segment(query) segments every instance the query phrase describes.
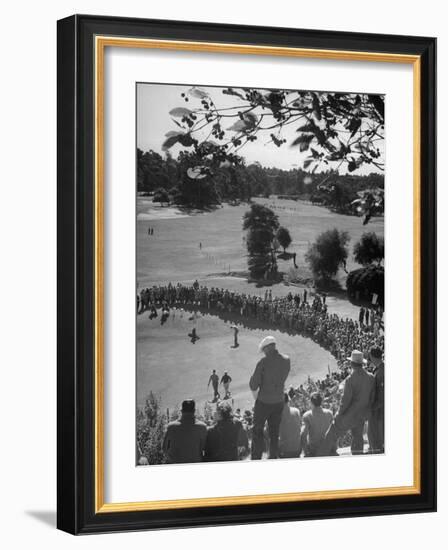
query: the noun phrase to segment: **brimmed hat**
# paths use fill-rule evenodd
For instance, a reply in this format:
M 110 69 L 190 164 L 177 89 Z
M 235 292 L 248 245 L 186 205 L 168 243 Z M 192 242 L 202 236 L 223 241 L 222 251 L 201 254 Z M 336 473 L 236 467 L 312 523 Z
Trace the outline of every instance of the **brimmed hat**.
M 353 350 L 349 359 L 351 362 L 357 365 L 361 366 L 367 363 L 367 362 L 364 358 L 364 357 L 363 353 L 357 350 Z
M 272 344 L 276 344 L 276 339 L 272 336 L 268 336 L 261 340 L 261 341 L 258 348 L 259 352 L 262 352 L 265 347 Z

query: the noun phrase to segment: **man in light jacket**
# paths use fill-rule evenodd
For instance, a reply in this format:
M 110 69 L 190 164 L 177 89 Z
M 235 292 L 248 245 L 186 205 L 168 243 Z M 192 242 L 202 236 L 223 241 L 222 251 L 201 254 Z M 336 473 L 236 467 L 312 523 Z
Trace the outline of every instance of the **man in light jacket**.
M 278 458 L 279 429 L 284 405 L 284 386 L 290 371 L 290 358 L 278 352 L 275 337 L 268 336 L 260 342 L 259 351 L 264 353 L 264 357 L 258 362 L 249 383 L 250 389 L 257 394 L 254 410 L 254 419 L 251 456 L 252 460 L 259 460 L 262 456 L 264 445 L 264 427 L 267 421 L 269 438 L 269 458 L 273 459 Z
M 333 422 L 327 432 L 325 438 L 319 451 L 319 456 L 325 456 L 331 454 L 336 445 L 337 439 L 351 429 L 352 441 L 351 448 L 352 454 L 363 454 L 363 434 L 365 422 L 370 417 L 374 396 L 375 378 L 364 369 L 365 362 L 362 351 L 353 350 L 350 359 L 352 370 L 351 374 L 346 378 L 340 407 Z

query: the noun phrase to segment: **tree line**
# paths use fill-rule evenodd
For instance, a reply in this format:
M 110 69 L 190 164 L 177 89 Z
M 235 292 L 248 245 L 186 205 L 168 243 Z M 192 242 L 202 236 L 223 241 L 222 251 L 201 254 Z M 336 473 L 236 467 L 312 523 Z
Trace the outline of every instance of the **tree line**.
M 375 208 L 373 215 L 383 213 L 384 209 L 383 191 L 384 187 L 384 175 L 376 173 L 361 176 L 351 174 L 341 175 L 334 169 L 312 174 L 301 168 L 287 170 L 271 167 L 263 167 L 258 163 L 246 164 L 243 158 L 236 157 L 233 163 L 225 162 L 218 167 L 209 165 L 194 152 L 181 151 L 176 159 L 168 152 L 163 156 L 152 150 L 145 152 L 137 148 L 137 189 L 139 193 L 153 195 L 155 202 L 183 205 L 199 208 L 206 208 L 227 201 L 249 201 L 254 197 L 268 197 L 272 194 L 295 199 L 301 198 L 323 205 L 339 213 L 364 215 L 366 201 L 371 201 L 370 207 Z M 197 168 L 199 162 L 203 163 L 201 169 Z

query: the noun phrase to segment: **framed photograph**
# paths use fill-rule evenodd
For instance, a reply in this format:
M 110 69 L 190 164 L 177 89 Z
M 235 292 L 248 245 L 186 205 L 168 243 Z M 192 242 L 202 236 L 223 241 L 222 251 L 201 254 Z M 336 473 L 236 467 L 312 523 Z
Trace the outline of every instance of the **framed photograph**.
M 435 80 L 436 40 L 431 38 L 74 15 L 58 22 L 58 528 L 74 534 L 434 511 L 436 507 L 436 337 Z

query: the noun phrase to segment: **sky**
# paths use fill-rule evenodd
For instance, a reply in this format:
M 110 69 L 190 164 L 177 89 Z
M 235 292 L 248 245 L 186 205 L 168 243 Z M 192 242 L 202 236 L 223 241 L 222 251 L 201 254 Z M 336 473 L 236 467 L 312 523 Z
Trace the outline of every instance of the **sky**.
M 169 113 L 171 109 L 178 107 L 185 107 L 193 110 L 197 107 L 201 107 L 201 99 L 189 96 L 189 101 L 185 102 L 181 95 L 191 89 L 192 85 L 181 85 L 137 83 L 137 147 L 144 151 L 152 150 L 163 155 L 162 145 L 166 138 L 165 134 L 170 131 L 180 130 L 173 121 Z M 295 123 L 283 129 L 282 135 L 288 141 L 279 148 L 272 142 L 268 131 L 259 134 L 256 142 L 246 144 L 238 153 L 246 159 L 246 164 L 258 162 L 265 167 L 274 167 L 287 170 L 302 167 L 304 161 L 309 155 L 308 151 L 300 152 L 298 147 L 290 147 L 289 144 L 297 135 Z M 239 99 L 222 93 L 223 88 L 204 86 L 200 85 L 200 89 L 206 91 L 220 108 L 232 107 L 240 103 Z M 362 175 L 381 171 L 370 165 L 364 165 L 353 174 Z M 177 143 L 169 151 L 175 159 L 180 151 L 186 149 Z M 222 127 L 227 128 L 233 124 L 234 119 L 229 119 L 228 124 L 224 123 Z M 208 132 L 202 134 L 198 132 L 197 137 L 207 138 Z M 346 168 L 340 167 L 340 173 L 346 173 Z M 322 168 L 328 169 L 329 165 Z

